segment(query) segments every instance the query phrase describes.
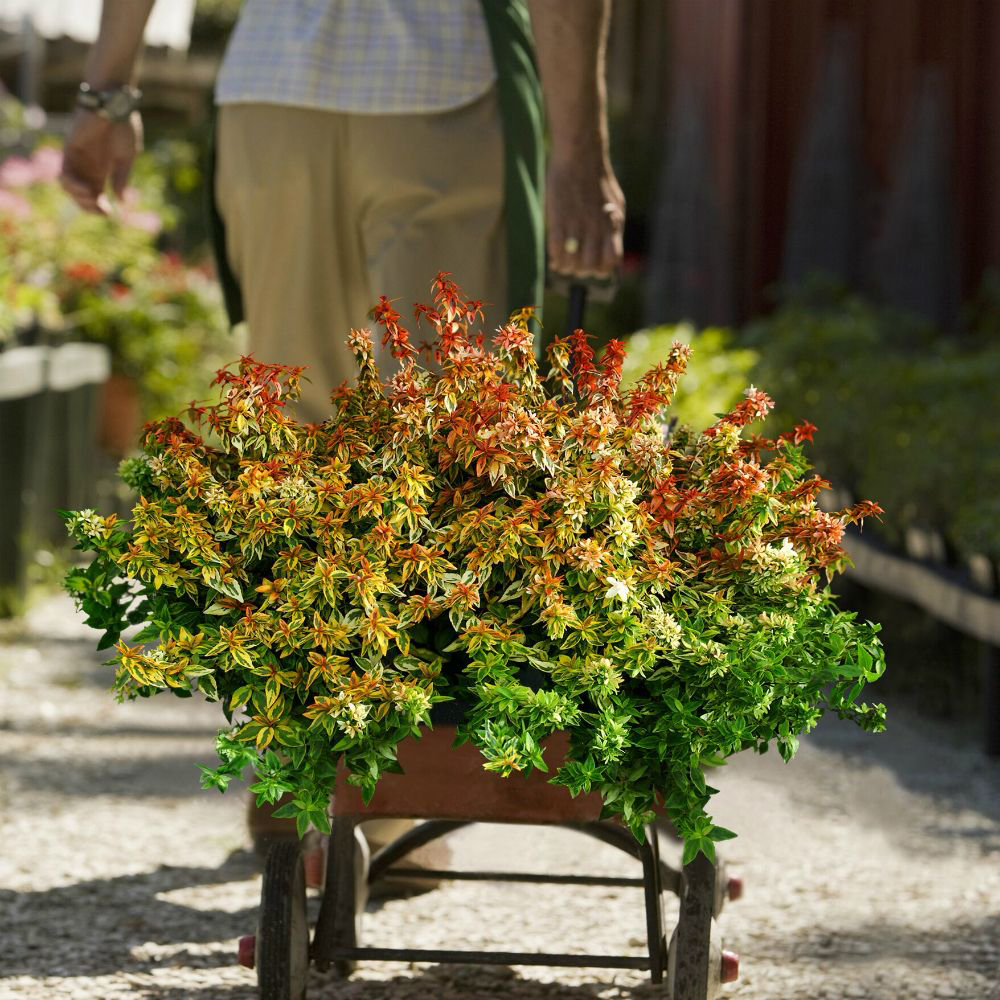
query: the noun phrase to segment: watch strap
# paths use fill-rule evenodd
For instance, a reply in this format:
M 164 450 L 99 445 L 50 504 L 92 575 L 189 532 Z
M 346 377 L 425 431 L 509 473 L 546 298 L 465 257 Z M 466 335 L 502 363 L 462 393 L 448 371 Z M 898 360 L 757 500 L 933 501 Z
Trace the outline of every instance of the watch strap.
M 94 112 L 113 121 L 125 121 L 135 109 L 142 96 L 141 90 L 127 85 L 105 90 L 98 90 L 85 83 L 81 83 L 78 90 L 76 103 L 78 107 Z

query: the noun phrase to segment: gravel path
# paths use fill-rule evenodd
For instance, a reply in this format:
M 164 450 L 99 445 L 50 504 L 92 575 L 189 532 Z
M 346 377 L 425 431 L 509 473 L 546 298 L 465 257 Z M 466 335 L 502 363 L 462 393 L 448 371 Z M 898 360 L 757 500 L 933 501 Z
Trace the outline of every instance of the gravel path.
M 254 974 L 232 963 L 237 937 L 254 929 L 259 873 L 245 846 L 242 799 L 238 792 L 221 796 L 199 790 L 196 762 L 210 762 L 217 707 L 166 697 L 118 707 L 107 693 L 109 674 L 65 601 L 43 604 L 0 645 L 0 998 L 235 1000 L 256 997 Z M 721 917 L 724 942 L 742 955 L 742 978 L 724 994 L 744 1000 L 810 1000 L 829 998 L 1000 1000 L 1000 767 L 954 734 L 899 710 L 891 712 L 889 734 L 871 738 L 833 720 L 803 742 L 799 756 L 786 768 L 775 754 L 737 757 L 717 778 L 716 819 L 742 835 L 725 847 L 729 867 L 746 879 L 746 895 Z M 366 940 L 390 946 L 465 947 L 642 953 L 643 917 L 637 890 L 450 883 L 420 898 L 369 907 Z M 367 1000 L 414 1000 L 426 997 L 570 1000 L 654 996 L 638 973 L 592 970 L 446 968 L 371 964 L 344 985 L 316 977 L 309 996 Z M 483 826 L 454 835 L 457 864 L 634 875 L 633 863 L 616 852 L 567 832 Z

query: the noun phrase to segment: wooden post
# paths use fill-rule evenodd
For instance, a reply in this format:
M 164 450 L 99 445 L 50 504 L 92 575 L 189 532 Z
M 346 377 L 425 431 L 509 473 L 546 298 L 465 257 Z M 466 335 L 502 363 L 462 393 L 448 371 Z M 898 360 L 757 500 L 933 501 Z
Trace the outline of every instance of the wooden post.
M 42 73 L 45 55 L 45 41 L 37 31 L 31 13 L 23 15 L 21 23 L 21 54 L 18 75 L 18 97 L 25 106 L 31 108 L 40 105 Z
M 676 946 L 670 978 L 673 987 L 672 1000 L 703 1000 L 710 996 L 710 986 L 713 981 L 711 966 L 711 940 L 715 890 L 716 868 L 704 855 L 700 854 L 684 868 L 684 881 L 680 904 L 680 913 L 676 933 Z
M 654 985 L 662 983 L 666 962 L 666 943 L 664 939 L 664 925 L 662 907 L 662 889 L 660 871 L 658 834 L 655 824 L 649 824 L 645 831 L 645 841 L 641 849 L 641 853 L 644 871 L 644 885 L 647 931 L 647 944 L 650 962 L 650 973 L 651 981 Z
M 983 643 L 982 650 L 983 676 L 983 705 L 984 751 L 989 756 L 1000 757 L 1000 647 Z
M 337 815 L 332 820 L 332 832 L 328 854 L 325 891 L 312 945 L 312 959 L 320 971 L 325 971 L 333 960 L 340 976 L 348 976 L 354 967 L 355 962 L 334 958 L 335 949 L 354 948 L 358 945 L 360 915 L 365 903 L 368 872 L 368 848 L 353 816 Z

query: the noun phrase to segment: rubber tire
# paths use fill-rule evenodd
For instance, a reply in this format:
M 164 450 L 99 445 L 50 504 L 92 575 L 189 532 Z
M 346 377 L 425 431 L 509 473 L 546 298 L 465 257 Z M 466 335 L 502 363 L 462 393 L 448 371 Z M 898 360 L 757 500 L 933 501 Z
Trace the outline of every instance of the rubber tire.
M 260 1000 L 305 1000 L 309 966 L 309 930 L 306 906 L 306 890 L 303 860 L 300 841 L 275 842 L 269 850 L 264 868 L 256 947 L 256 961 Z
M 722 944 L 720 931 L 717 923 L 713 918 L 711 926 L 708 961 L 708 982 L 705 1000 L 718 1000 L 722 995 L 722 987 L 720 979 L 722 955 Z M 666 987 L 666 997 L 670 1000 L 675 1000 L 675 990 L 673 972 L 676 968 L 677 954 L 677 929 L 675 928 L 671 936 L 668 948 Z

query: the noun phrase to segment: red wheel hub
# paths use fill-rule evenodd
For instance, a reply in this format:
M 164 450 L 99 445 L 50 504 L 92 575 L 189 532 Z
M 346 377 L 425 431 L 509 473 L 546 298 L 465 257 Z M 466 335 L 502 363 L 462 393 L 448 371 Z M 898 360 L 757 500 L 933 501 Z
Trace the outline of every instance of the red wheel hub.
M 255 965 L 255 957 L 256 935 L 247 935 L 240 938 L 238 944 L 238 952 L 237 959 L 239 964 L 247 968 L 253 969 Z
M 737 981 L 739 974 L 739 955 L 730 951 L 723 950 L 721 956 L 720 983 L 731 983 Z

